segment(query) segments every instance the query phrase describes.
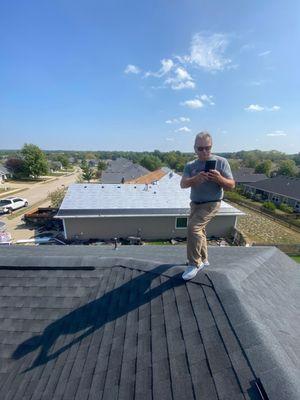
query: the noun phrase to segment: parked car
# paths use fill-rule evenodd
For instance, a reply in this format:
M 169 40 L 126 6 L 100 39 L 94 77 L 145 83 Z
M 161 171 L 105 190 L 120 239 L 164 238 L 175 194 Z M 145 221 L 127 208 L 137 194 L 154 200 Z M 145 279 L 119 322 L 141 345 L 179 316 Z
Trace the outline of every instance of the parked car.
M 8 197 L 8 198 L 0 200 L 0 213 L 10 213 L 15 210 L 23 207 L 27 207 L 28 206 L 28 202 L 27 199 L 16 197 Z

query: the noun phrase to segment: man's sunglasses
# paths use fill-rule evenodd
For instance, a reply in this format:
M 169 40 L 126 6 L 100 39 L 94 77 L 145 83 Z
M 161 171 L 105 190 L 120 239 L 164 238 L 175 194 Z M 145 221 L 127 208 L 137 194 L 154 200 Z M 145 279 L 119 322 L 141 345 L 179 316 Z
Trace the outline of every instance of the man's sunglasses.
M 210 151 L 212 146 L 205 146 L 203 147 L 199 146 L 198 145 L 197 150 L 200 152 L 205 150 L 206 151 Z

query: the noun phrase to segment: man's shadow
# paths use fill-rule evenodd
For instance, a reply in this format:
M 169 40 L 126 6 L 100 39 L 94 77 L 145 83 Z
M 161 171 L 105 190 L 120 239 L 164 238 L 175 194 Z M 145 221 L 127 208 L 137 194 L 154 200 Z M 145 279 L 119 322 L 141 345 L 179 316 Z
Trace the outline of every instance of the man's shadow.
M 165 264 L 157 267 L 148 272 L 143 273 L 97 299 L 90 302 L 48 325 L 42 334 L 33 337 L 20 344 L 11 356 L 16 360 L 41 347 L 40 352 L 30 368 L 26 369 L 23 373 L 29 371 L 54 359 L 77 343 L 103 326 L 107 323 L 118 319 L 152 300 L 171 288 L 182 285 L 184 282 L 181 277 L 181 273 L 175 275 L 159 285 L 151 289 L 150 287 L 153 280 L 175 265 Z M 50 350 L 60 335 L 75 334 L 85 329 L 88 329 L 79 336 L 53 353 L 48 354 Z

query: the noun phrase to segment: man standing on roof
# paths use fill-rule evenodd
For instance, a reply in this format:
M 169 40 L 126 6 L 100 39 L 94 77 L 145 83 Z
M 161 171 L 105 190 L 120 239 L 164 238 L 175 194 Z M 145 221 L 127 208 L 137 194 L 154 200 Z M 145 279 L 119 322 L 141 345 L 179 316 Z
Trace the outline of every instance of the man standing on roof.
M 182 178 L 180 184 L 181 188 L 191 188 L 191 192 L 190 196 L 191 200 L 190 206 L 191 208 L 187 233 L 187 253 L 188 265 L 186 270 L 181 277 L 185 280 L 193 279 L 199 271 L 206 266 L 209 266 L 208 258 L 206 234 L 205 228 L 208 223 L 218 213 L 223 195 L 223 189 L 233 189 L 235 185 L 229 163 L 225 158 L 211 154 L 212 142 L 212 136 L 207 132 L 202 132 L 196 135 L 194 149 L 198 158 L 190 162 L 185 165 Z M 207 160 L 215 160 L 215 168 L 205 172 Z

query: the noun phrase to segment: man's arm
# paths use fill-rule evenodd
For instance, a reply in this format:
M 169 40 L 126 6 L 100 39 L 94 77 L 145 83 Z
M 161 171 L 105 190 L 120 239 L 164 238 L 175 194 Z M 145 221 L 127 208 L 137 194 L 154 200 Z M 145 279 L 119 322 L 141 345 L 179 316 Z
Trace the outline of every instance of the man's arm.
M 234 189 L 235 187 L 235 182 L 233 179 L 227 178 L 226 178 L 220 174 L 220 172 L 216 170 L 210 170 L 208 174 L 208 176 L 209 180 L 213 181 L 220 185 L 223 189 L 228 190 Z

